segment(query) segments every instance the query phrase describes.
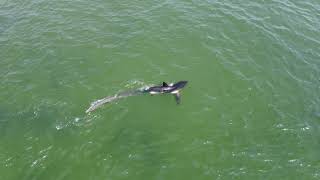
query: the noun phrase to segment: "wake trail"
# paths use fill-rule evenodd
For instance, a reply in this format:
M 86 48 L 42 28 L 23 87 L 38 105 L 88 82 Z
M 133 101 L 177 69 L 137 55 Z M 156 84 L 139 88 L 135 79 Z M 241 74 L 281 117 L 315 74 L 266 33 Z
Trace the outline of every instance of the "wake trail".
M 105 104 L 108 103 L 110 103 L 117 100 L 128 97 L 132 96 L 136 96 L 144 94 L 142 89 L 137 89 L 139 90 L 133 90 L 129 91 L 121 92 L 112 96 L 108 96 L 101 99 L 99 99 L 91 103 L 89 108 L 86 111 L 86 113 L 92 112 L 93 111 Z

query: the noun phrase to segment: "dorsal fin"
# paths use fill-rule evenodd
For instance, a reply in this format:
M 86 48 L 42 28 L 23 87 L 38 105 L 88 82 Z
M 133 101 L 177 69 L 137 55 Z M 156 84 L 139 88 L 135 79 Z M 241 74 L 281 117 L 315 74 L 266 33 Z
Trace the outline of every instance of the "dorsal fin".
M 162 86 L 164 87 L 168 87 L 168 84 L 165 82 L 163 82 Z

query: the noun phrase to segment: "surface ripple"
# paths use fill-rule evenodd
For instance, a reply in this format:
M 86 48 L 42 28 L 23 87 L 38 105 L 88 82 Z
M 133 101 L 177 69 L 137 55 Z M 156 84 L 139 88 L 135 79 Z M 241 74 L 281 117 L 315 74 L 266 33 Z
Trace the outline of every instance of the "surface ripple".
M 140 1 L 136 0 L 117 2 L 107 1 L 28 0 L 24 1 L 0 1 L 0 169 L 1 179 L 214 179 L 319 179 L 320 97 L 320 48 L 320 3 L 314 0 L 298 1 L 252 1 L 202 0 L 184 1 L 178 0 Z M 172 96 L 143 96 L 126 98 L 104 107 L 89 115 L 84 112 L 91 101 L 110 95 L 147 85 L 188 79 L 188 85 L 182 92 L 181 104 L 177 107 Z

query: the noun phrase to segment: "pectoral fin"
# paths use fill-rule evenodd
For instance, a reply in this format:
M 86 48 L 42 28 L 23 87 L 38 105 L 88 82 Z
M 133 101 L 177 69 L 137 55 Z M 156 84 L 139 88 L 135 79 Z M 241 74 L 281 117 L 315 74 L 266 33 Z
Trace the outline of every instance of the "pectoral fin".
M 178 92 L 174 94 L 173 94 L 175 98 L 177 104 L 180 104 L 181 98 L 180 97 L 180 93 Z

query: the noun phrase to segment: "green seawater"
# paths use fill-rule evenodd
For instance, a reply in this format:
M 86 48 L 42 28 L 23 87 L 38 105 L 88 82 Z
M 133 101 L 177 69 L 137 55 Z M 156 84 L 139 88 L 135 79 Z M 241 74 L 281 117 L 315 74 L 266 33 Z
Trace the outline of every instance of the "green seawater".
M 289 179 L 320 179 L 320 2 L 316 0 L 244 0 L 240 1 L 218 0 L 161 0 L 157 1 L 137 0 L 114 1 L 108 0 L 0 0 L 0 180 L 116 180 L 120 179 L 141 180 L 167 180 L 190 179 L 194 180 L 229 179 Z M 164 81 L 174 82 L 188 79 L 188 85 L 182 91 L 181 105 L 177 105 L 171 95 L 129 97 L 107 105 L 89 114 L 84 113 L 92 101 L 124 91 Z

